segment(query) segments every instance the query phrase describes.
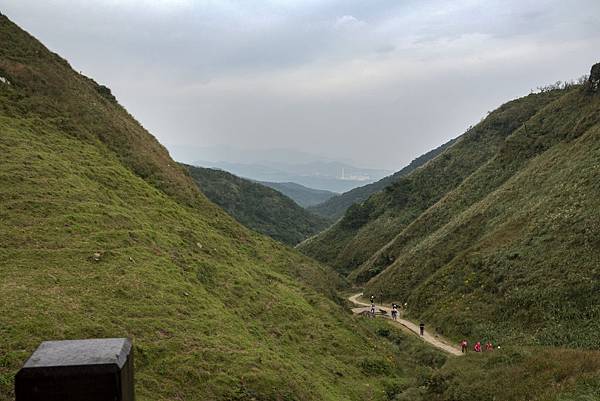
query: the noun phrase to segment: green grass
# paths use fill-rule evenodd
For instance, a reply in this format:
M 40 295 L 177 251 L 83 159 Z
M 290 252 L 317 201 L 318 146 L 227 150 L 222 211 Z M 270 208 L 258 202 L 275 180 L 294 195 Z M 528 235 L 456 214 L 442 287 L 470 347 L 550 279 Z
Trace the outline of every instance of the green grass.
M 330 269 L 261 234 L 246 229 L 201 194 L 191 178 L 168 155 L 165 149 L 118 104 L 108 89 L 72 71 L 68 64 L 0 15 L 0 75 L 12 83 L 0 84 L 0 383 L 0 401 L 13 400 L 13 376 L 42 340 L 127 336 L 135 341 L 136 391 L 139 400 L 479 400 L 493 392 L 496 400 L 534 399 L 539 401 L 590 400 L 598 394 L 598 354 L 540 348 L 489 363 L 487 357 L 449 358 L 412 337 L 404 335 L 386 323 L 352 316 L 336 290 L 344 281 Z M 521 372 L 523 383 L 507 395 L 504 391 Z M 595 149 L 581 137 L 576 146 Z M 472 374 L 480 385 L 465 386 Z M 539 397 L 532 390 L 544 389 Z M 553 398 L 542 398 L 551 390 Z
M 487 118 L 454 141 L 451 146 L 424 165 L 408 174 L 401 176 L 383 190 L 372 195 L 364 202 L 350 207 L 342 219 L 332 227 L 321 234 L 301 244 L 299 249 L 308 255 L 331 265 L 339 271 L 346 274 L 353 272 L 353 278 L 359 282 L 365 282 L 378 273 L 394 259 L 394 253 L 377 252 L 429 208 L 458 186 L 466 178 L 492 157 L 507 137 L 540 109 L 561 95 L 560 90 L 538 94 L 534 94 L 509 102 L 490 114 Z
M 140 399 L 230 399 L 238 394 L 252 394 L 261 399 L 364 399 L 367 386 L 374 390 L 383 385 L 380 377 L 364 377 L 360 358 L 376 357 L 386 346 L 373 339 L 337 304 L 323 296 L 337 280 L 328 271 L 279 245 L 240 227 L 215 206 L 201 212 L 180 204 L 126 169 L 110 151 L 70 138 L 41 122 L 1 118 L 0 161 L 1 239 L 0 269 L 2 273 L 0 314 L 1 400 L 10 400 L 13 375 L 41 340 L 52 339 L 125 336 L 132 337 L 136 347 L 137 388 Z M 230 226 L 228 231 L 217 230 L 215 226 Z M 99 261 L 94 260 L 94 253 L 100 253 Z
M 212 201 L 221 207 L 241 223 L 250 228 L 289 245 L 294 245 L 306 238 L 317 233 L 330 225 L 329 220 L 312 214 L 281 193 L 262 184 L 238 177 L 225 171 L 191 166 L 185 166 L 201 191 Z
M 407 300 L 414 315 L 432 321 L 445 332 L 457 338 L 463 335 L 492 335 L 499 339 L 512 339 L 531 344 L 600 348 L 596 334 L 600 328 L 600 262 L 598 230 L 599 193 L 597 174 L 600 163 L 600 128 L 599 124 L 600 97 L 584 95 L 577 89 L 551 104 L 508 139 L 497 155 L 456 189 L 424 214 L 388 247 L 400 253 L 393 263 L 369 283 L 367 291 L 382 291 L 391 297 Z M 445 215 L 453 216 L 438 229 L 435 222 Z M 405 238 L 419 238 L 410 244 Z
M 373 334 L 341 306 L 334 289 L 342 281 L 331 270 L 266 237 L 246 229 L 205 198 L 188 175 L 169 156 L 165 149 L 109 96 L 107 89 L 71 70 L 65 62 L 0 15 L 0 74 L 12 84 L 0 84 L 0 317 L 0 401 L 12 400 L 13 376 L 42 340 L 125 336 L 133 338 L 136 355 L 136 389 L 139 400 L 341 400 L 383 399 L 383 387 L 399 373 L 392 369 L 389 376 L 363 374 L 365 360 L 392 353 L 391 345 Z
M 535 401 L 598 400 L 600 395 L 600 353 L 587 352 L 561 349 L 504 347 L 501 351 L 479 354 L 471 352 L 464 358 L 452 358 L 439 370 L 429 372 L 421 378 L 423 399 L 433 401 L 515 401 L 530 400 Z
M 600 167 L 600 96 L 580 85 L 563 89 L 553 89 L 512 101 L 493 112 L 434 160 L 349 210 L 341 221 L 320 235 L 302 244 L 300 249 L 310 255 L 319 255 L 358 284 L 366 284 L 366 293 L 381 294 L 385 299 L 408 303 L 411 318 L 425 321 L 443 334 L 456 339 L 467 336 L 530 344 L 600 349 L 597 333 L 600 329 L 600 241 L 598 236 L 600 187 L 597 178 Z

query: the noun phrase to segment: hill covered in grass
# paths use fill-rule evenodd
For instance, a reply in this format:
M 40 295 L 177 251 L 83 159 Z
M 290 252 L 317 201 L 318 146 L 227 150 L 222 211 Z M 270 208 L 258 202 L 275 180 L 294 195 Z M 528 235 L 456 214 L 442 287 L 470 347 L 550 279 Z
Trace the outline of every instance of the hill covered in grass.
M 330 223 L 327 219 L 315 215 L 307 211 L 292 200 L 276 190 L 255 182 L 238 177 L 222 170 L 213 169 L 184 165 L 202 192 L 212 201 L 221 207 L 238 221 L 247 227 L 290 245 L 295 245 L 304 239 L 325 229 Z
M 334 267 L 344 273 L 349 273 L 364 263 L 426 210 L 455 188 L 494 155 L 507 137 L 544 106 L 561 96 L 559 91 L 531 95 L 507 103 L 488 115 L 484 120 L 456 139 L 454 143 L 427 164 L 396 180 L 381 191 L 375 193 L 363 202 L 352 205 L 340 221 L 329 229 L 302 244 L 300 248 L 303 252 Z M 380 257 L 378 264 L 387 263 Z
M 292 182 L 259 182 L 262 184 L 278 191 L 287 196 L 304 208 L 322 203 L 336 195 L 336 193 L 330 191 L 314 189 Z
M 363 202 L 373 194 L 384 189 L 384 188 L 428 162 L 454 143 L 454 139 L 434 149 L 415 159 L 407 166 L 395 173 L 376 182 L 355 188 L 342 194 L 334 196 L 327 200 L 318 204 L 307 208 L 312 212 L 323 217 L 336 220 L 342 217 L 348 208 L 355 204 Z
M 333 264 L 357 283 L 366 283 L 367 292 L 381 294 L 386 298 L 408 303 L 411 316 L 428 322 L 441 332 L 456 338 L 473 335 L 530 344 L 599 348 L 596 333 L 600 328 L 600 257 L 597 232 L 600 189 L 596 178 L 600 169 L 600 99 L 594 77 L 600 67 L 595 66 L 589 82 L 583 85 L 543 91 L 505 104 L 464 135 L 452 146 L 431 162 L 349 210 L 339 223 L 302 247 L 305 252 Z
M 109 89 L 73 71 L 68 64 L 0 14 L 0 268 L 0 401 L 13 400 L 13 376 L 42 340 L 127 336 L 134 340 L 137 400 L 269 400 L 473 401 L 478 400 L 515 401 L 526 399 L 538 401 L 588 400 L 597 398 L 600 378 L 597 353 L 539 348 L 528 349 L 505 347 L 506 352 L 451 359 L 378 320 L 352 318 L 336 291 L 342 280 L 329 269 L 264 236 L 248 230 L 203 196 L 185 169 L 173 162 L 164 148 L 119 105 Z
M 355 319 L 341 306 L 334 289 L 341 281 L 332 271 L 276 242 L 243 227 L 202 195 L 186 171 L 171 159 L 165 149 L 119 105 L 109 89 L 73 71 L 65 60 L 52 52 L 0 14 L 0 222 L 0 401 L 13 400 L 13 376 L 42 340 L 129 336 L 135 342 L 136 390 L 139 400 L 349 400 L 384 399 L 390 381 L 414 382 L 414 374 L 405 368 L 410 352 L 397 358 L 393 345 L 373 333 L 363 322 Z

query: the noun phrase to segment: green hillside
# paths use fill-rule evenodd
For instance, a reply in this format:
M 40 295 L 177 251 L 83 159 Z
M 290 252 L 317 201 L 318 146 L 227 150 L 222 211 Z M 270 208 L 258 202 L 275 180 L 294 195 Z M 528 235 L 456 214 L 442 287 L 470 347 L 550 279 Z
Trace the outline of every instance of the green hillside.
M 119 105 L 109 89 L 73 71 L 65 62 L 0 14 L 0 307 L 0 401 L 13 401 L 13 376 L 42 340 L 127 336 L 134 340 L 137 400 L 318 401 L 358 400 L 383 401 L 590 401 L 600 397 L 600 353 L 507 343 L 500 352 L 449 358 L 380 319 L 354 318 L 336 290 L 346 283 L 329 268 L 239 224 L 200 192 L 188 172 L 170 158 L 165 149 Z M 526 132 L 546 132 L 546 124 L 575 128 L 553 146 L 534 137 L 516 138 L 505 152 L 517 151 L 533 140 L 541 156 L 523 164 L 523 178 L 542 188 L 540 201 L 559 202 L 567 193 L 574 209 L 553 209 L 542 221 L 551 235 L 568 221 L 578 221 L 561 241 L 577 253 L 579 269 L 566 281 L 581 314 L 595 319 L 590 305 L 598 305 L 596 294 L 588 292 L 598 283 L 597 264 L 590 249 L 597 249 L 599 229 L 584 219 L 597 217 L 597 205 L 588 193 L 580 196 L 575 190 L 597 188 L 594 174 L 598 167 L 598 95 L 570 91 L 552 117 L 545 115 Z M 505 287 L 534 307 L 538 288 L 520 280 L 519 291 Z M 521 212 L 534 215 L 535 194 L 527 192 L 531 200 Z M 429 303 L 421 312 L 411 307 L 410 311 L 436 320 Z M 492 208 L 485 204 L 479 210 L 486 213 L 506 213 L 502 207 Z M 587 215 L 572 215 L 579 205 L 591 206 Z M 492 246 L 510 246 L 510 235 L 503 243 L 489 237 Z M 576 107 L 582 110 L 579 120 L 566 118 Z M 454 303 L 457 295 L 448 288 L 444 298 Z M 472 335 L 480 333 L 480 320 L 474 320 Z M 543 276 L 549 289 L 561 284 Z M 522 268 L 515 277 L 519 280 L 529 279 Z M 540 227 L 535 218 L 527 229 Z M 446 303 L 435 306 L 446 314 Z M 561 244 L 552 243 L 558 256 Z M 515 259 L 512 247 L 506 260 Z M 371 290 L 382 282 L 371 281 Z M 485 252 L 500 252 L 490 246 Z M 477 254 L 469 248 L 468 257 Z
M 0 385 L 0 401 L 13 400 L 13 376 L 42 340 L 126 336 L 133 338 L 136 352 L 136 389 L 139 400 L 383 400 L 391 382 L 413 383 L 417 347 L 402 354 L 361 321 L 351 317 L 333 291 L 339 280 L 331 271 L 269 239 L 244 228 L 206 199 L 183 169 L 173 162 L 163 147 L 122 108 L 106 88 L 74 72 L 66 63 L 0 14 L 0 140 Z
M 520 343 L 599 348 L 597 333 L 600 328 L 600 244 L 598 235 L 600 187 L 597 177 L 600 170 L 600 99 L 597 88 L 600 76 L 584 85 L 548 90 L 507 103 L 461 137 L 458 142 L 424 167 L 413 172 L 356 207 L 350 209 L 339 223 L 300 247 L 303 251 L 335 265 L 340 271 L 349 272 L 353 281 L 366 284 L 366 292 L 384 295 L 384 299 L 408 302 L 411 317 L 426 321 L 440 332 L 453 337 L 476 336 Z M 597 65 L 591 76 L 600 75 Z
M 387 258 L 396 259 L 368 284 L 370 291 L 383 291 L 389 297 L 404 299 L 412 305 L 410 313 L 436 323 L 443 331 L 456 336 L 469 333 L 493 335 L 497 338 L 517 339 L 522 342 L 600 349 L 597 333 L 600 329 L 600 214 L 600 180 L 600 96 L 587 90 L 588 86 L 571 89 L 533 116 L 505 141 L 494 157 L 395 238 L 383 251 Z M 380 257 L 375 257 L 362 268 L 380 270 Z
M 321 231 L 329 225 L 329 221 L 307 211 L 282 193 L 258 183 L 238 177 L 225 171 L 184 165 L 202 192 L 212 201 L 221 207 L 238 221 L 247 227 L 290 245 L 295 245 L 304 239 Z
M 362 203 L 351 206 L 340 221 L 329 229 L 301 244 L 299 249 L 308 255 L 333 266 L 340 272 L 349 273 L 360 266 L 416 219 L 422 213 L 458 186 L 470 175 L 489 160 L 501 146 L 505 139 L 542 108 L 563 94 L 557 90 L 527 96 L 507 103 L 488 115 L 484 120 L 459 137 L 455 142 L 427 164 L 400 178 L 383 190 L 374 194 Z M 377 259 L 376 267 L 390 262 L 386 253 Z M 361 275 L 361 281 L 376 273 L 372 267 L 367 272 Z
M 293 182 L 259 182 L 262 184 L 278 191 L 287 196 L 303 207 L 308 207 L 320 204 L 337 195 L 335 192 L 310 188 Z
M 318 215 L 335 220 L 343 216 L 347 209 L 354 204 L 363 202 L 370 196 L 375 193 L 382 190 L 389 185 L 423 165 L 434 158 L 444 150 L 456 141 L 452 140 L 424 154 L 415 159 L 407 166 L 395 173 L 376 182 L 359 187 L 339 195 L 334 196 L 323 202 L 309 208 L 310 211 Z

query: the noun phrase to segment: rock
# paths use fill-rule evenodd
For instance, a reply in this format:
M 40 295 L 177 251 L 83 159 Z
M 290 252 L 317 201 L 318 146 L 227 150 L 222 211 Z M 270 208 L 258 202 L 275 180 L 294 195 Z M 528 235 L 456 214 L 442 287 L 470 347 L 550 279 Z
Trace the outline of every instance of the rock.
M 200 243 L 198 243 L 196 244 L 199 249 L 202 249 L 203 247 L 204 246 Z
M 590 75 L 587 84 L 587 88 L 588 92 L 595 93 L 596 93 L 600 92 L 600 63 L 596 63 L 598 64 L 593 65 L 591 69 Z
M 101 257 L 102 257 L 102 253 L 98 252 L 95 252 L 92 257 L 93 260 L 97 262 L 100 261 Z
M 10 82 L 7 78 L 0 76 L 0 83 L 7 84 L 5 85 L 9 85 L 11 84 Z

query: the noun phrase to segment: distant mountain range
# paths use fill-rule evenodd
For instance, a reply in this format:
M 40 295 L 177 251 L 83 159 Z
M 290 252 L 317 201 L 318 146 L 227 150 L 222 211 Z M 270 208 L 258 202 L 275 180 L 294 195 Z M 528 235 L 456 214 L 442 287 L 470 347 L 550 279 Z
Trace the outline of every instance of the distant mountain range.
M 221 169 L 241 177 L 263 182 L 293 182 L 310 188 L 335 192 L 345 192 L 357 187 L 374 182 L 390 174 L 388 170 L 358 168 L 345 163 L 333 161 L 314 161 L 298 164 L 294 164 L 282 162 L 273 162 L 267 161 L 263 163 L 251 164 L 223 161 L 212 162 L 199 160 L 192 164 L 204 167 Z
M 320 203 L 315 205 L 309 206 L 309 210 L 320 216 L 336 220 L 343 216 L 347 209 L 354 204 L 363 202 L 373 194 L 384 189 L 386 187 L 425 164 L 430 160 L 434 158 L 455 142 L 455 138 L 434 149 L 424 154 L 415 159 L 408 165 L 399 171 L 380 180 L 360 187 L 355 188 L 347 192 L 331 197 Z
M 330 191 L 320 190 L 309 188 L 302 185 L 291 182 L 278 183 L 272 182 L 260 182 L 260 183 L 277 191 L 287 196 L 295 201 L 299 205 L 306 208 L 307 207 L 318 205 L 337 195 L 336 193 Z

